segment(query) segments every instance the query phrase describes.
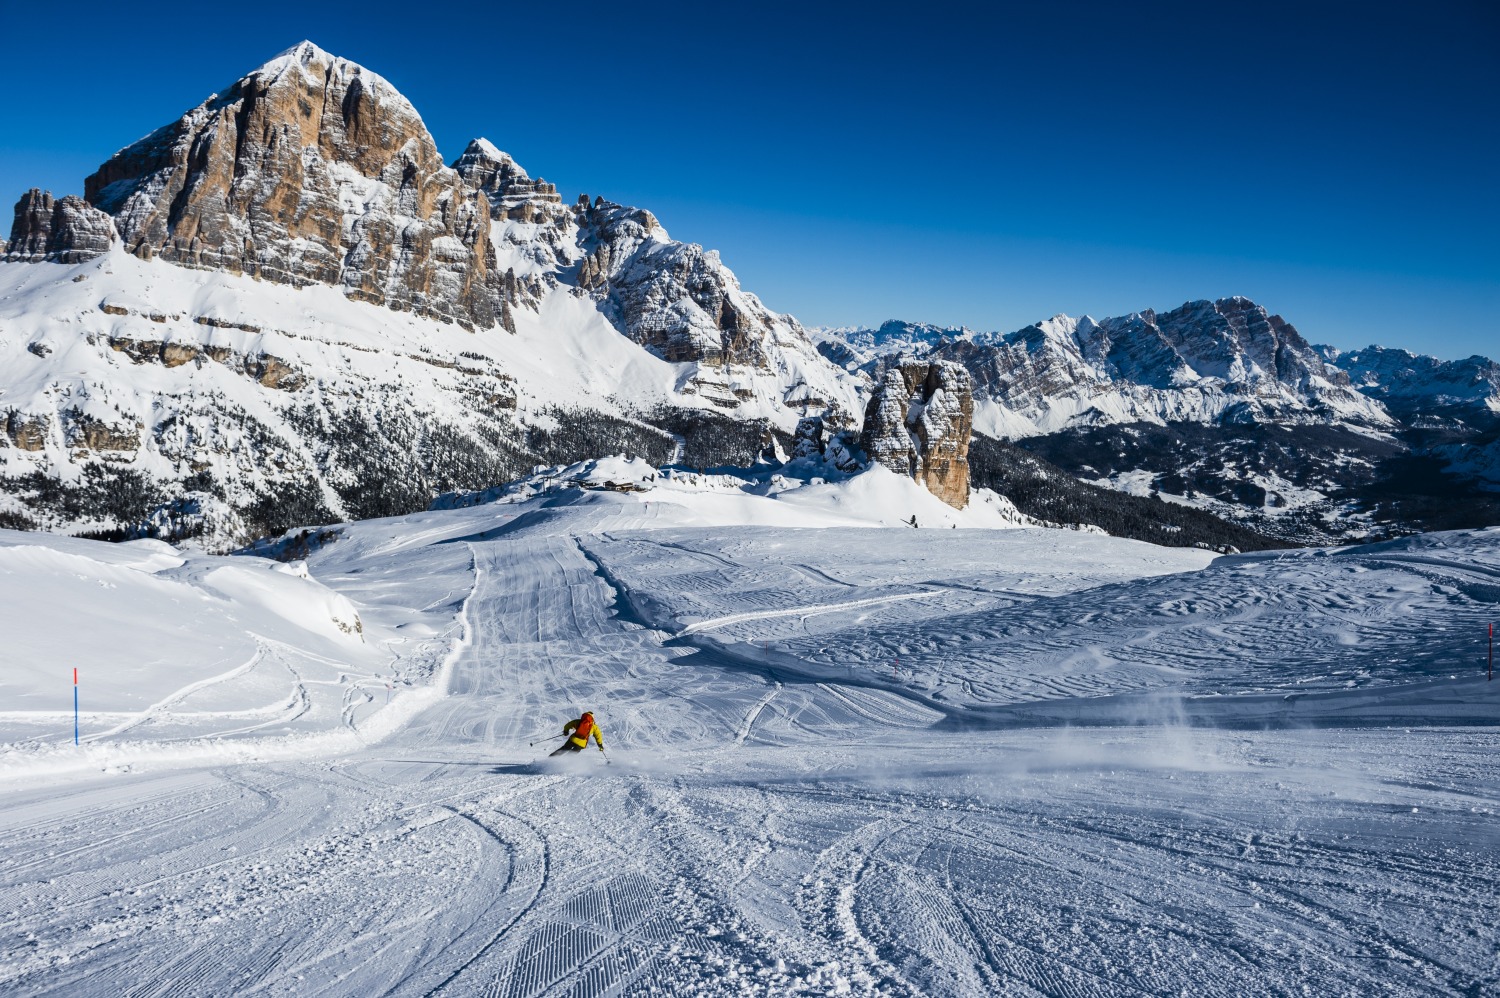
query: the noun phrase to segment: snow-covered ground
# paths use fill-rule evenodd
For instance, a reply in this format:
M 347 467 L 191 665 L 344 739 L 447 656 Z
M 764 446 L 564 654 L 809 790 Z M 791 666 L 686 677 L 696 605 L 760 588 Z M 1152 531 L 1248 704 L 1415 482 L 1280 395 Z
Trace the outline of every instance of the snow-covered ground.
M 211 473 L 239 510 L 313 473 L 328 509 L 348 514 L 336 490 L 351 472 L 326 455 L 331 426 L 347 420 L 405 420 L 457 432 L 482 451 L 494 450 L 494 438 L 520 441 L 515 425 L 553 426 L 557 410 L 586 409 L 631 418 L 665 405 L 766 420 L 789 433 L 802 415 L 831 404 L 847 414 L 861 409 L 854 381 L 820 358 L 800 334 L 776 318 L 766 365 L 668 363 L 616 329 L 602 304 L 567 287 L 554 287 L 535 309 L 517 308 L 514 334 L 498 327 L 475 332 L 408 312 L 350 300 L 339 289 L 320 285 L 296 288 L 236 275 L 136 259 L 118 248 L 96 259 L 73 265 L 0 262 L 0 484 L 37 473 L 76 486 L 96 462 L 176 486 L 196 474 Z M 0 488 L 0 510 L 73 532 L 119 525 L 94 507 L 61 515 L 28 505 L 24 487 Z M 650 244 L 669 246 L 659 228 Z M 798 399 L 823 399 L 810 410 Z
M 475 506 L 350 525 L 295 563 L 183 556 L 155 543 L 113 546 L 23 534 L 1 535 L 0 742 L 0 991 L 22 995 L 1160 994 L 1484 994 L 1500 976 L 1500 777 L 1494 765 L 1500 692 L 1483 680 L 1483 629 L 1500 605 L 1500 530 L 1432 535 L 1363 548 L 1225 557 L 1061 530 L 897 527 L 911 499 L 873 478 L 755 494 L 721 481 L 616 481 L 629 469 L 613 466 Z M 561 721 L 594 710 L 610 751 L 557 763 L 544 758 Z M 71 745 L 72 660 L 81 667 L 84 746 Z

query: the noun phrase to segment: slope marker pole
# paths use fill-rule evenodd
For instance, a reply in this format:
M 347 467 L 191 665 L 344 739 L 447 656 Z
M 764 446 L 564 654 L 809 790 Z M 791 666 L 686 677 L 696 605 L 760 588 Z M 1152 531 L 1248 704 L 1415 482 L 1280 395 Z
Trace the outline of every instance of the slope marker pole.
M 79 746 L 79 699 L 77 667 L 73 667 L 73 691 L 75 722 L 74 726 L 75 746 Z
M 1493 645 L 1494 625 L 1492 621 L 1489 625 L 1489 642 L 1488 665 L 1488 677 L 1487 681 L 1493 681 L 1493 675 L 1494 650 Z

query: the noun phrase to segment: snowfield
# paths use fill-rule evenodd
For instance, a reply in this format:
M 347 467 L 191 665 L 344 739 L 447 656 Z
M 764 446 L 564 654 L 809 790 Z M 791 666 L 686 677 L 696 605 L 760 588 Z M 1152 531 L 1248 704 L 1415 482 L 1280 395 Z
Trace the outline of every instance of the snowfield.
M 986 525 L 931 523 L 893 476 L 799 485 L 651 476 L 618 460 L 400 519 L 361 522 L 281 546 L 306 562 L 184 554 L 152 541 L 112 546 L 35 534 L 0 533 L 0 992 L 31 995 L 790 995 L 1487 994 L 1500 976 L 1500 774 L 1495 765 L 1500 685 L 1484 682 L 1484 627 L 1500 613 L 1500 529 L 1432 535 L 1359 548 L 1223 557 L 1085 533 L 1020 526 L 995 505 L 964 512 Z M 562 721 L 594 710 L 610 754 L 548 760 Z M 71 668 L 80 670 L 82 746 L 72 746 Z

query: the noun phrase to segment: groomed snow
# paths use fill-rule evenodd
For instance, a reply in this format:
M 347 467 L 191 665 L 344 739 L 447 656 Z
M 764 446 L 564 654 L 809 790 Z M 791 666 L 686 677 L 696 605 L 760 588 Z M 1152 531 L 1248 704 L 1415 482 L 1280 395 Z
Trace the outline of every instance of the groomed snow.
M 909 499 L 876 475 L 753 495 L 732 482 L 651 479 L 631 461 L 565 469 L 489 503 L 349 526 L 297 565 L 5 534 L 5 633 L 24 623 L 75 644 L 86 607 L 113 639 L 81 677 L 161 651 L 134 674 L 157 677 L 169 703 L 143 711 L 127 682 L 113 694 L 139 720 L 88 719 L 85 748 L 72 748 L 68 676 L 3 660 L 8 703 L 24 681 L 34 714 L 7 753 L 0 816 L 0 990 L 17 994 L 964 995 L 1481 993 L 1497 977 L 1500 778 L 1492 767 L 1500 694 L 1483 680 L 1483 628 L 1500 604 L 1500 529 L 1433 535 L 1359 548 L 1226 557 L 1063 530 L 877 526 Z M 271 642 L 317 693 L 301 718 L 209 737 L 233 712 L 265 708 L 265 689 L 210 680 Z M 593 709 L 610 754 L 547 760 L 561 721 Z M 383 675 L 413 679 L 389 709 L 377 700 Z M 349 606 L 364 633 L 323 625 Z M 32 636 L 31 658 L 62 657 Z

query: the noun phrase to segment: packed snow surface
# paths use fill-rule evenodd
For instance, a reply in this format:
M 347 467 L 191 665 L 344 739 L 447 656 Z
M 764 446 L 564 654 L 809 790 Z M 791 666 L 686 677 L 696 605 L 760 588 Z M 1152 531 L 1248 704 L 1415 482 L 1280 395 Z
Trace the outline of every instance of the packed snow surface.
M 1500 530 L 1431 535 L 1361 548 L 1224 557 L 1057 529 L 877 526 L 885 511 L 861 520 L 848 490 L 867 487 L 899 518 L 904 499 L 878 477 L 753 494 L 729 482 L 662 481 L 624 461 L 573 470 L 470 506 L 298 535 L 264 550 L 303 562 L 181 554 L 155 542 L 113 545 L 14 533 L 1 535 L 0 894 L 0 990 L 8 994 L 793 995 L 1482 994 L 1500 977 L 1497 686 L 1483 681 L 1483 630 L 1500 604 Z M 590 708 L 610 754 L 548 760 L 562 723 Z M 71 667 L 80 666 L 83 746 L 72 746 Z

